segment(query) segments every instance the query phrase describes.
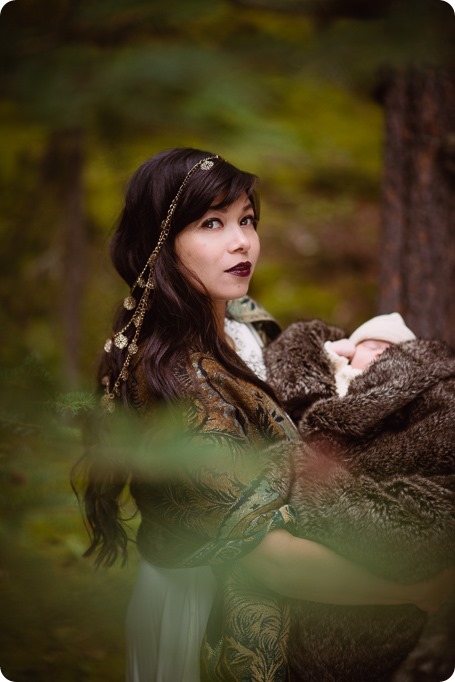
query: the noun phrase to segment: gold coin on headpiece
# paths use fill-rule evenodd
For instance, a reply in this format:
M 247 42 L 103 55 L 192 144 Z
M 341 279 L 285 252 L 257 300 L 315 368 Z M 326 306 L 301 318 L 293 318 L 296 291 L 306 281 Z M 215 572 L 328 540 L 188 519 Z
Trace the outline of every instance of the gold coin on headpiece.
M 137 280 L 137 285 L 142 288 L 144 288 L 146 284 L 146 282 L 143 277 L 139 277 Z
M 129 344 L 128 349 L 129 354 L 133 355 L 137 353 L 138 349 L 138 348 L 137 344 L 133 342 Z
M 114 338 L 114 343 L 117 348 L 121 349 L 125 348 L 128 343 L 128 339 L 125 335 L 121 333 L 117 333 Z
M 136 306 L 136 301 L 134 297 L 130 295 L 124 299 L 123 305 L 125 309 L 129 310 L 133 310 Z
M 108 339 L 107 339 L 104 345 L 104 350 L 107 354 L 108 353 L 111 351 L 112 347 L 112 339 L 110 338 Z
M 107 394 L 105 394 L 101 399 L 101 405 L 106 411 L 110 413 L 114 412 L 115 408 L 115 406 L 114 399 Z

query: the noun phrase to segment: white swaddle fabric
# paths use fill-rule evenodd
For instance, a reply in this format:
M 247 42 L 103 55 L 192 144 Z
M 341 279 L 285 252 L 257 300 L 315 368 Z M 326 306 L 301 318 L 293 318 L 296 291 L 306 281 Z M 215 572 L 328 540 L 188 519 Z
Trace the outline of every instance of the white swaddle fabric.
M 170 569 L 153 566 L 141 559 L 136 583 L 129 604 L 126 623 L 127 659 L 126 682 L 200 682 L 199 653 L 216 590 L 216 582 L 210 566 L 176 569 Z M 234 341 L 238 355 L 262 379 L 266 378 L 262 354 L 262 342 L 253 325 L 225 319 L 225 330 Z
M 349 363 L 348 358 L 339 355 L 333 351 L 331 347 L 333 342 L 328 341 L 324 343 L 324 348 L 328 355 L 334 372 L 337 394 L 341 397 L 345 396 L 351 382 L 355 377 L 360 375 L 363 371 L 362 369 L 352 367 Z

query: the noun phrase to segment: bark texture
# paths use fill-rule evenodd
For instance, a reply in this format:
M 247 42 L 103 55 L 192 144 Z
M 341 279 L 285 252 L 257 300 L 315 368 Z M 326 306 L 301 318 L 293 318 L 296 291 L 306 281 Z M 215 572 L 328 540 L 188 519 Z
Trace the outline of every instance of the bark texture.
M 82 332 L 82 310 L 87 271 L 87 227 L 84 206 L 84 198 L 83 175 L 85 159 L 84 148 L 84 134 L 78 129 L 55 130 L 50 136 L 45 163 L 47 180 L 55 190 L 55 221 L 60 233 L 59 240 L 61 247 L 61 286 L 58 292 L 63 330 L 63 369 L 68 386 L 77 387 L 80 374 L 80 351 Z
M 380 312 L 399 311 L 416 334 L 424 338 L 439 338 L 455 347 L 455 76 L 453 71 L 427 67 L 423 69 L 408 69 L 395 72 L 390 82 L 385 101 L 385 148 L 383 194 L 383 229 L 381 255 Z

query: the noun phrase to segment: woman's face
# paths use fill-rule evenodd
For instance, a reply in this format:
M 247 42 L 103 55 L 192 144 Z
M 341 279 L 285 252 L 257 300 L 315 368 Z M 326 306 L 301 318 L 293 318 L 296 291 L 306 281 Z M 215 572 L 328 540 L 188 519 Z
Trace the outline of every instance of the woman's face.
M 175 237 L 175 250 L 181 261 L 196 278 L 191 282 L 196 289 L 201 289 L 198 279 L 202 282 L 211 298 L 216 303 L 238 298 L 246 294 L 260 251 L 259 238 L 255 228 L 256 222 L 253 207 L 245 192 L 233 204 L 221 209 L 210 209 L 199 219 L 188 225 Z

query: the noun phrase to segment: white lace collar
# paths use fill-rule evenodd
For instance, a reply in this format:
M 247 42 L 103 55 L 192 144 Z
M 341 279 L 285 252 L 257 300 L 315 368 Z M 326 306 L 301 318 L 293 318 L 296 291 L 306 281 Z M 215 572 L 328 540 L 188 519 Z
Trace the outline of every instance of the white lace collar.
M 252 324 L 239 322 L 232 319 L 225 318 L 224 328 L 226 333 L 232 338 L 235 344 L 237 354 L 260 379 L 266 380 L 266 371 L 263 359 L 262 349 L 263 345 L 259 336 Z

